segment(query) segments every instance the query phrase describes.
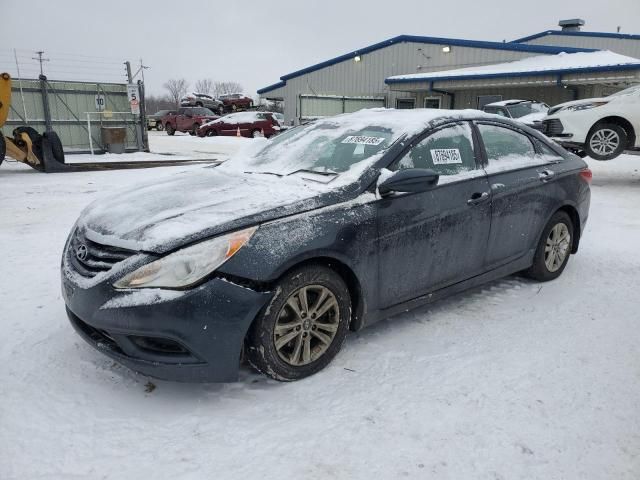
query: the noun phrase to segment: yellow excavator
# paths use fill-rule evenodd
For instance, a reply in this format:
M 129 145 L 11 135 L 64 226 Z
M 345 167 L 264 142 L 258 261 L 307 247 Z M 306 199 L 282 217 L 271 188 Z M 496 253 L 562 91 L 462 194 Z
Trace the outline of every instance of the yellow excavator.
M 64 151 L 58 135 L 51 130 L 40 135 L 34 128 L 27 126 L 21 126 L 14 129 L 12 133 L 13 137 L 5 136 L 0 132 L 0 165 L 6 156 L 30 166 L 39 171 L 47 172 L 65 171 L 67 166 L 64 162 Z M 0 128 L 2 128 L 7 120 L 11 104 L 11 76 L 7 73 L 1 73 L 0 78 Z

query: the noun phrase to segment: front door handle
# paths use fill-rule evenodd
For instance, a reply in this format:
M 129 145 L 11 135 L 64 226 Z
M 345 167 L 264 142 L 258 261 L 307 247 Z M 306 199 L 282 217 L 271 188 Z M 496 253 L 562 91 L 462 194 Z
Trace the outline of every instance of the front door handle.
M 470 205 L 476 205 L 484 202 L 488 200 L 490 195 L 489 192 L 476 192 L 467 200 L 467 204 Z
M 551 170 L 547 169 L 544 170 L 539 172 L 538 175 L 540 180 L 544 182 L 548 181 L 555 177 L 555 172 Z

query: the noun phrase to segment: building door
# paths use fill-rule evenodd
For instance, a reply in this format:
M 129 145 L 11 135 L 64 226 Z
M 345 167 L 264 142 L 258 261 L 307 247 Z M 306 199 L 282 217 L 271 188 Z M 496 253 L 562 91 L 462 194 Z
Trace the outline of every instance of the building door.
M 416 101 L 415 98 L 400 98 L 396 100 L 396 109 L 414 109 Z
M 424 102 L 424 108 L 440 109 L 441 107 L 441 98 L 439 97 L 425 97 Z

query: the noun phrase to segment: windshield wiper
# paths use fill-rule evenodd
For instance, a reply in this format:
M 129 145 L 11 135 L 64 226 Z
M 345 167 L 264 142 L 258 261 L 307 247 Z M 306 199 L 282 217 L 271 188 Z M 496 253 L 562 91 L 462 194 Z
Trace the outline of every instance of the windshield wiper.
M 250 174 L 257 174 L 274 175 L 279 177 L 283 177 L 284 175 L 273 172 L 261 171 L 246 171 L 243 173 Z
M 310 169 L 300 169 L 295 171 L 288 174 L 287 175 L 287 176 L 292 175 L 298 173 L 311 173 L 326 176 L 335 176 L 339 175 L 339 173 L 331 170 L 325 170 L 321 171 Z

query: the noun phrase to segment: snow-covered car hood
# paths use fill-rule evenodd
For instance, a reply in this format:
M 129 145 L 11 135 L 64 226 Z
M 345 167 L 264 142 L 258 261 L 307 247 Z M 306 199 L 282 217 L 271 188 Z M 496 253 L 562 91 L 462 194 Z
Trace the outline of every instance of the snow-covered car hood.
M 611 101 L 611 98 L 600 97 L 598 98 L 593 98 L 578 100 L 571 101 L 556 105 L 549 109 L 547 115 L 551 115 L 567 107 L 588 104 L 596 102 L 607 102 Z
M 525 124 L 530 125 L 534 124 L 534 122 L 538 122 L 540 121 L 547 116 L 547 112 L 534 112 L 516 119 L 514 119 Z
M 100 243 L 133 250 L 163 253 L 187 243 L 228 231 L 335 203 L 335 196 L 327 185 L 317 184 L 301 179 L 259 174 L 231 174 L 212 168 L 203 168 L 180 174 L 163 181 L 143 184 L 132 190 L 123 190 L 97 200 L 82 212 L 77 225 L 88 239 Z

